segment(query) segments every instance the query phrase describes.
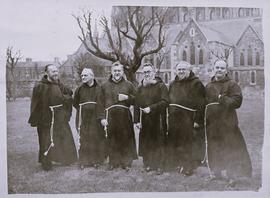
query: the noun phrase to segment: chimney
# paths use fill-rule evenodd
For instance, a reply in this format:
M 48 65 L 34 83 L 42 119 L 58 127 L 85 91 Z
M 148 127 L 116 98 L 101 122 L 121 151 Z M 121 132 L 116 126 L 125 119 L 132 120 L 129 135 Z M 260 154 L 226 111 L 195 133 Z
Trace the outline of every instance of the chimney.
M 30 58 L 26 58 L 26 62 L 32 62 L 32 59 Z
M 54 63 L 59 63 L 60 61 L 59 57 L 54 57 Z

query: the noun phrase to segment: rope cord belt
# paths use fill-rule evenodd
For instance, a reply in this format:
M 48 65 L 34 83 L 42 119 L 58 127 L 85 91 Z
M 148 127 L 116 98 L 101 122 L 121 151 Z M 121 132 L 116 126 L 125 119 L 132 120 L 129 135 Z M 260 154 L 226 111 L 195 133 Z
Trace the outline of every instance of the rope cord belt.
M 44 156 L 47 156 L 48 154 L 48 153 L 52 147 L 54 147 L 53 137 L 53 133 L 54 121 L 55 117 L 54 113 L 55 115 L 54 109 L 60 107 L 64 106 L 62 105 L 64 104 L 59 104 L 61 105 L 49 106 L 49 107 L 52 113 L 52 116 L 50 130 L 50 142 L 51 142 L 47 150 L 47 151 L 44 152 Z
M 176 107 L 187 110 L 192 112 L 196 112 L 198 110 L 190 108 L 182 105 L 171 103 L 173 104 L 169 104 L 169 106 Z M 169 108 L 166 108 L 166 114 L 167 128 L 167 132 L 168 134 L 169 126 Z
M 210 103 L 206 105 L 204 115 L 204 124 L 205 140 L 205 154 L 204 159 L 200 162 L 202 163 L 206 162 L 207 166 L 210 176 L 210 178 L 213 178 L 212 172 L 211 172 L 209 164 L 208 153 L 208 142 L 207 135 L 206 118 L 208 107 L 214 105 L 219 105 L 219 103 L 217 102 L 212 102 L 214 103 Z
M 81 103 L 79 105 L 79 114 L 78 127 L 77 132 L 78 130 L 78 150 L 80 150 L 81 143 L 80 142 L 80 133 L 82 121 L 82 106 L 88 104 L 92 104 L 96 105 L 98 103 L 91 101 L 87 102 Z
M 110 109 L 118 107 L 121 108 L 128 109 L 130 108 L 124 105 L 114 104 L 116 105 L 112 105 L 105 109 L 105 118 L 108 124 L 108 117 L 109 115 L 108 114 L 110 113 L 108 113 Z M 108 137 L 107 126 L 104 126 L 105 135 L 106 139 Z

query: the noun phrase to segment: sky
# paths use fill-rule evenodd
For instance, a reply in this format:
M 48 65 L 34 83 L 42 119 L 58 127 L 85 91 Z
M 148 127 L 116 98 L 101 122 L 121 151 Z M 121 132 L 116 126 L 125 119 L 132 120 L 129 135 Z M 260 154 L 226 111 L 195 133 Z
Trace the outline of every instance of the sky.
M 111 5 L 100 2 L 81 0 L 74 1 L 70 0 L 48 0 L 44 1 L 38 0 L 10 0 L 3 3 L 2 1 L 0 16 L 1 22 L 0 29 L 2 40 L 0 43 L 1 48 L 5 49 L 9 46 L 13 46 L 14 50 L 20 50 L 24 59 L 29 57 L 36 61 L 43 60 L 53 60 L 55 56 L 60 58 L 60 60 L 65 60 L 68 54 L 74 53 L 80 45 L 80 41 L 77 36 L 81 33 L 76 21 L 72 16 L 72 14 L 78 15 L 81 14 L 83 9 L 85 9 L 93 11 L 95 17 L 97 17 L 104 13 L 106 16 L 110 16 L 111 12 Z

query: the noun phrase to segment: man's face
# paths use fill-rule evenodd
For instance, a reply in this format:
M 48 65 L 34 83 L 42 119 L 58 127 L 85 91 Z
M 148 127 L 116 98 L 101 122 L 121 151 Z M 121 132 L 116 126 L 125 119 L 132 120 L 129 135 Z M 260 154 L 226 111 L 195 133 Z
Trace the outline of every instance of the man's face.
M 184 79 L 189 77 L 190 73 L 190 66 L 186 64 L 180 64 L 176 66 L 175 71 L 180 80 Z
M 121 79 L 122 78 L 124 73 L 123 69 L 124 68 L 120 65 L 116 66 L 113 66 L 111 70 L 112 78 L 117 81 Z
M 53 65 L 50 65 L 47 70 L 48 79 L 55 82 L 59 80 L 59 71 L 57 67 Z
M 154 69 L 150 66 L 147 66 L 143 67 L 144 80 L 145 79 L 147 81 L 153 80 L 155 77 L 155 73 Z
M 82 82 L 85 83 L 92 82 L 94 78 L 94 76 L 91 71 L 92 70 L 87 69 L 83 69 L 82 73 L 81 74 Z
M 225 77 L 227 73 L 227 67 L 225 62 L 223 61 L 217 61 L 215 64 L 214 68 L 214 72 L 215 76 L 217 79 L 221 79 Z

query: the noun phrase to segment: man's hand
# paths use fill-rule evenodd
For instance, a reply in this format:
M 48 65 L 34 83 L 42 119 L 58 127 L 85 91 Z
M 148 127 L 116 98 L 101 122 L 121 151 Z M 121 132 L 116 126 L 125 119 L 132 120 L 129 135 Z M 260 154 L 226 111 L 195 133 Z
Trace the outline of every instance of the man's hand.
M 149 114 L 151 110 L 150 107 L 145 107 L 147 108 L 142 109 L 144 113 L 148 114 L 148 112 Z
M 128 99 L 128 95 L 122 94 L 118 94 L 118 99 L 119 101 L 123 101 Z
M 102 119 L 101 122 L 102 126 L 104 127 L 108 125 L 108 123 L 106 119 Z
M 194 122 L 194 126 L 193 126 L 195 129 L 200 127 L 198 123 Z
M 141 129 L 142 127 L 140 123 L 135 123 L 136 128 Z

